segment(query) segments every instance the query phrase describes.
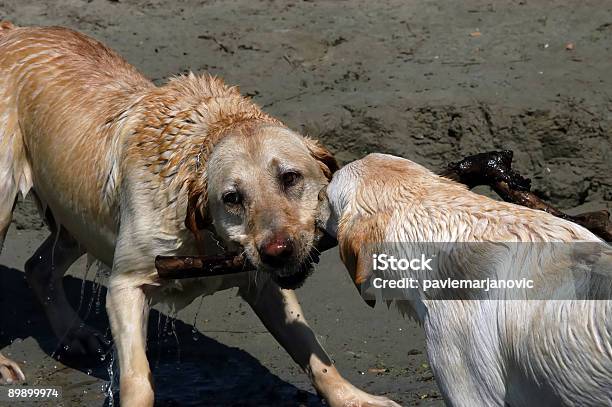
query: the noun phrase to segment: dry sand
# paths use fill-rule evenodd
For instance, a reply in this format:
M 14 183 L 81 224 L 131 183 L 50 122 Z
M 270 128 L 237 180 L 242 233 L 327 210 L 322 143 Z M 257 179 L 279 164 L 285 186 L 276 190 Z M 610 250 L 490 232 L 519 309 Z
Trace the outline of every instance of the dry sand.
M 0 16 L 20 25 L 61 25 L 78 29 L 107 43 L 157 82 L 187 70 L 219 74 L 297 130 L 322 139 L 344 163 L 373 150 L 401 155 L 436 169 L 466 154 L 505 147 L 514 150 L 518 169 L 532 177 L 537 191 L 556 205 L 579 210 L 612 207 L 612 76 L 612 4 L 608 1 L 465 1 L 461 2 L 381 1 L 151 1 L 1 0 Z M 150 352 L 159 406 L 266 406 L 321 405 L 305 377 L 232 290 L 197 301 L 173 319 L 154 311 L 151 317 Z M 387 395 L 406 405 L 443 405 L 428 367 L 420 328 L 381 305 L 372 310 L 361 301 L 334 252 L 324 256 L 318 270 L 298 292 L 311 324 L 345 376 L 367 391 Z M 69 367 L 51 357 L 57 344 L 45 319 L 25 283 L 22 266 L 47 234 L 29 202 L 20 203 L 0 263 L 0 348 L 23 364 L 30 385 L 63 385 L 65 406 L 107 405 L 108 362 L 98 367 Z M 85 260 L 74 265 L 65 281 L 72 301 L 92 325 L 107 333 L 103 289 L 84 281 Z M 383 373 L 372 373 L 369 368 L 387 368 Z

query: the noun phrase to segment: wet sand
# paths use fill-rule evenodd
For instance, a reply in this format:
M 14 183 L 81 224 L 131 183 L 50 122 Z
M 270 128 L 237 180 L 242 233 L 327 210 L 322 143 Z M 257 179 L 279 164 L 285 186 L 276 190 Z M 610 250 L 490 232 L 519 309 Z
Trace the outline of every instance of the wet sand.
M 556 205 L 576 211 L 612 208 L 612 77 L 612 3 L 605 1 L 466 1 L 446 7 L 440 2 L 400 1 L 301 1 L 186 1 L 170 3 L 157 0 L 29 1 L 5 0 L 0 3 L 0 16 L 20 25 L 61 25 L 78 29 L 107 43 L 159 84 L 169 76 L 189 70 L 219 74 L 293 128 L 323 140 L 344 163 L 374 150 L 401 155 L 436 169 L 467 154 L 501 148 L 514 149 L 517 168 L 532 179 L 537 192 Z M 267 332 L 249 308 L 231 290 L 197 301 L 173 319 L 154 311 L 151 317 L 149 349 L 159 406 L 268 406 L 321 405 L 307 379 Z M 443 405 L 426 361 L 421 328 L 380 304 L 373 310 L 363 303 L 334 252 L 324 255 L 318 270 L 298 292 L 309 320 L 344 376 L 370 393 L 385 394 L 405 405 Z M 47 235 L 30 203 L 20 203 L 0 261 L 0 348 L 23 365 L 30 385 L 62 385 L 65 406 L 107 405 L 110 357 L 100 367 L 69 366 L 51 357 L 57 344 L 23 277 L 23 264 Z M 93 268 L 84 283 L 85 259 L 73 266 L 66 283 L 71 301 L 92 326 L 108 333 L 103 287 L 95 288 Z

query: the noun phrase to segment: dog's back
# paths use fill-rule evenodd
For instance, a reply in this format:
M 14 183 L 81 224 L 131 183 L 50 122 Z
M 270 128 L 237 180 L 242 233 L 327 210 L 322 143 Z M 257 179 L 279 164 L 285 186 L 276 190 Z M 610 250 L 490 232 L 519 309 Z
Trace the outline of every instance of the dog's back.
M 0 245 L 4 239 L 17 193 L 26 194 L 33 186 L 42 208 L 51 207 L 67 222 L 74 218 L 74 212 L 61 213 L 66 202 L 58 202 L 58 189 L 79 207 L 74 209 L 91 218 L 100 220 L 100 224 L 113 224 L 112 203 L 105 199 L 104 189 L 112 185 L 113 162 L 119 149 L 121 130 L 126 121 L 116 115 L 127 114 L 132 103 L 154 86 L 122 58 L 104 45 L 75 31 L 58 27 L 16 27 L 9 23 L 3 22 L 0 31 Z

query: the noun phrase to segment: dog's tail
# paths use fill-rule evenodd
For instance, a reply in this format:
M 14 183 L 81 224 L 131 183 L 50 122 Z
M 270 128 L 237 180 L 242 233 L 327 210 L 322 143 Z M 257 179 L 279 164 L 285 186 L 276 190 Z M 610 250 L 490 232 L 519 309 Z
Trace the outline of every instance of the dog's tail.
M 0 253 L 2 250 L 4 240 L 12 219 L 12 214 L 17 198 L 19 191 L 21 191 L 24 197 L 33 186 L 31 168 L 26 157 L 26 150 L 22 136 L 17 124 L 16 111 L 7 112 L 8 108 L 6 101 L 0 101 Z

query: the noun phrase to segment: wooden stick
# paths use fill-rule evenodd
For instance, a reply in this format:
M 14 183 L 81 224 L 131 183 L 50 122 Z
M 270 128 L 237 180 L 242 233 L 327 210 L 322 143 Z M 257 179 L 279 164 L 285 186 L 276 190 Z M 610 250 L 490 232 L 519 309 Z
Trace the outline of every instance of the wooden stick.
M 483 153 L 467 157 L 458 162 L 450 164 L 442 175 L 464 184 L 471 188 L 481 185 L 488 185 L 505 201 L 548 212 L 555 216 L 572 221 L 588 229 L 608 242 L 612 242 L 612 227 L 607 210 L 585 213 L 574 216 L 568 215 L 542 200 L 531 191 L 531 181 L 512 169 L 513 152 L 508 150 Z M 217 276 L 232 274 L 254 270 L 253 266 L 242 256 L 234 254 L 213 256 L 156 256 L 155 263 L 159 277 L 163 279 L 178 279 Z
M 585 213 L 574 216 L 569 215 L 542 200 L 531 191 L 531 180 L 523 177 L 512 169 L 513 152 L 507 150 L 482 153 L 467 157 L 457 163 L 451 163 L 441 175 L 448 177 L 466 185 L 470 188 L 480 185 L 489 185 L 503 200 L 531 208 L 544 211 L 556 216 L 576 223 L 586 228 L 607 242 L 612 242 L 612 226 L 609 212 L 605 210 Z
M 235 254 L 226 254 L 228 255 L 208 256 L 156 256 L 155 263 L 159 277 L 163 279 L 179 279 L 216 276 L 239 273 L 254 270 L 254 268 L 243 256 L 239 256 Z

